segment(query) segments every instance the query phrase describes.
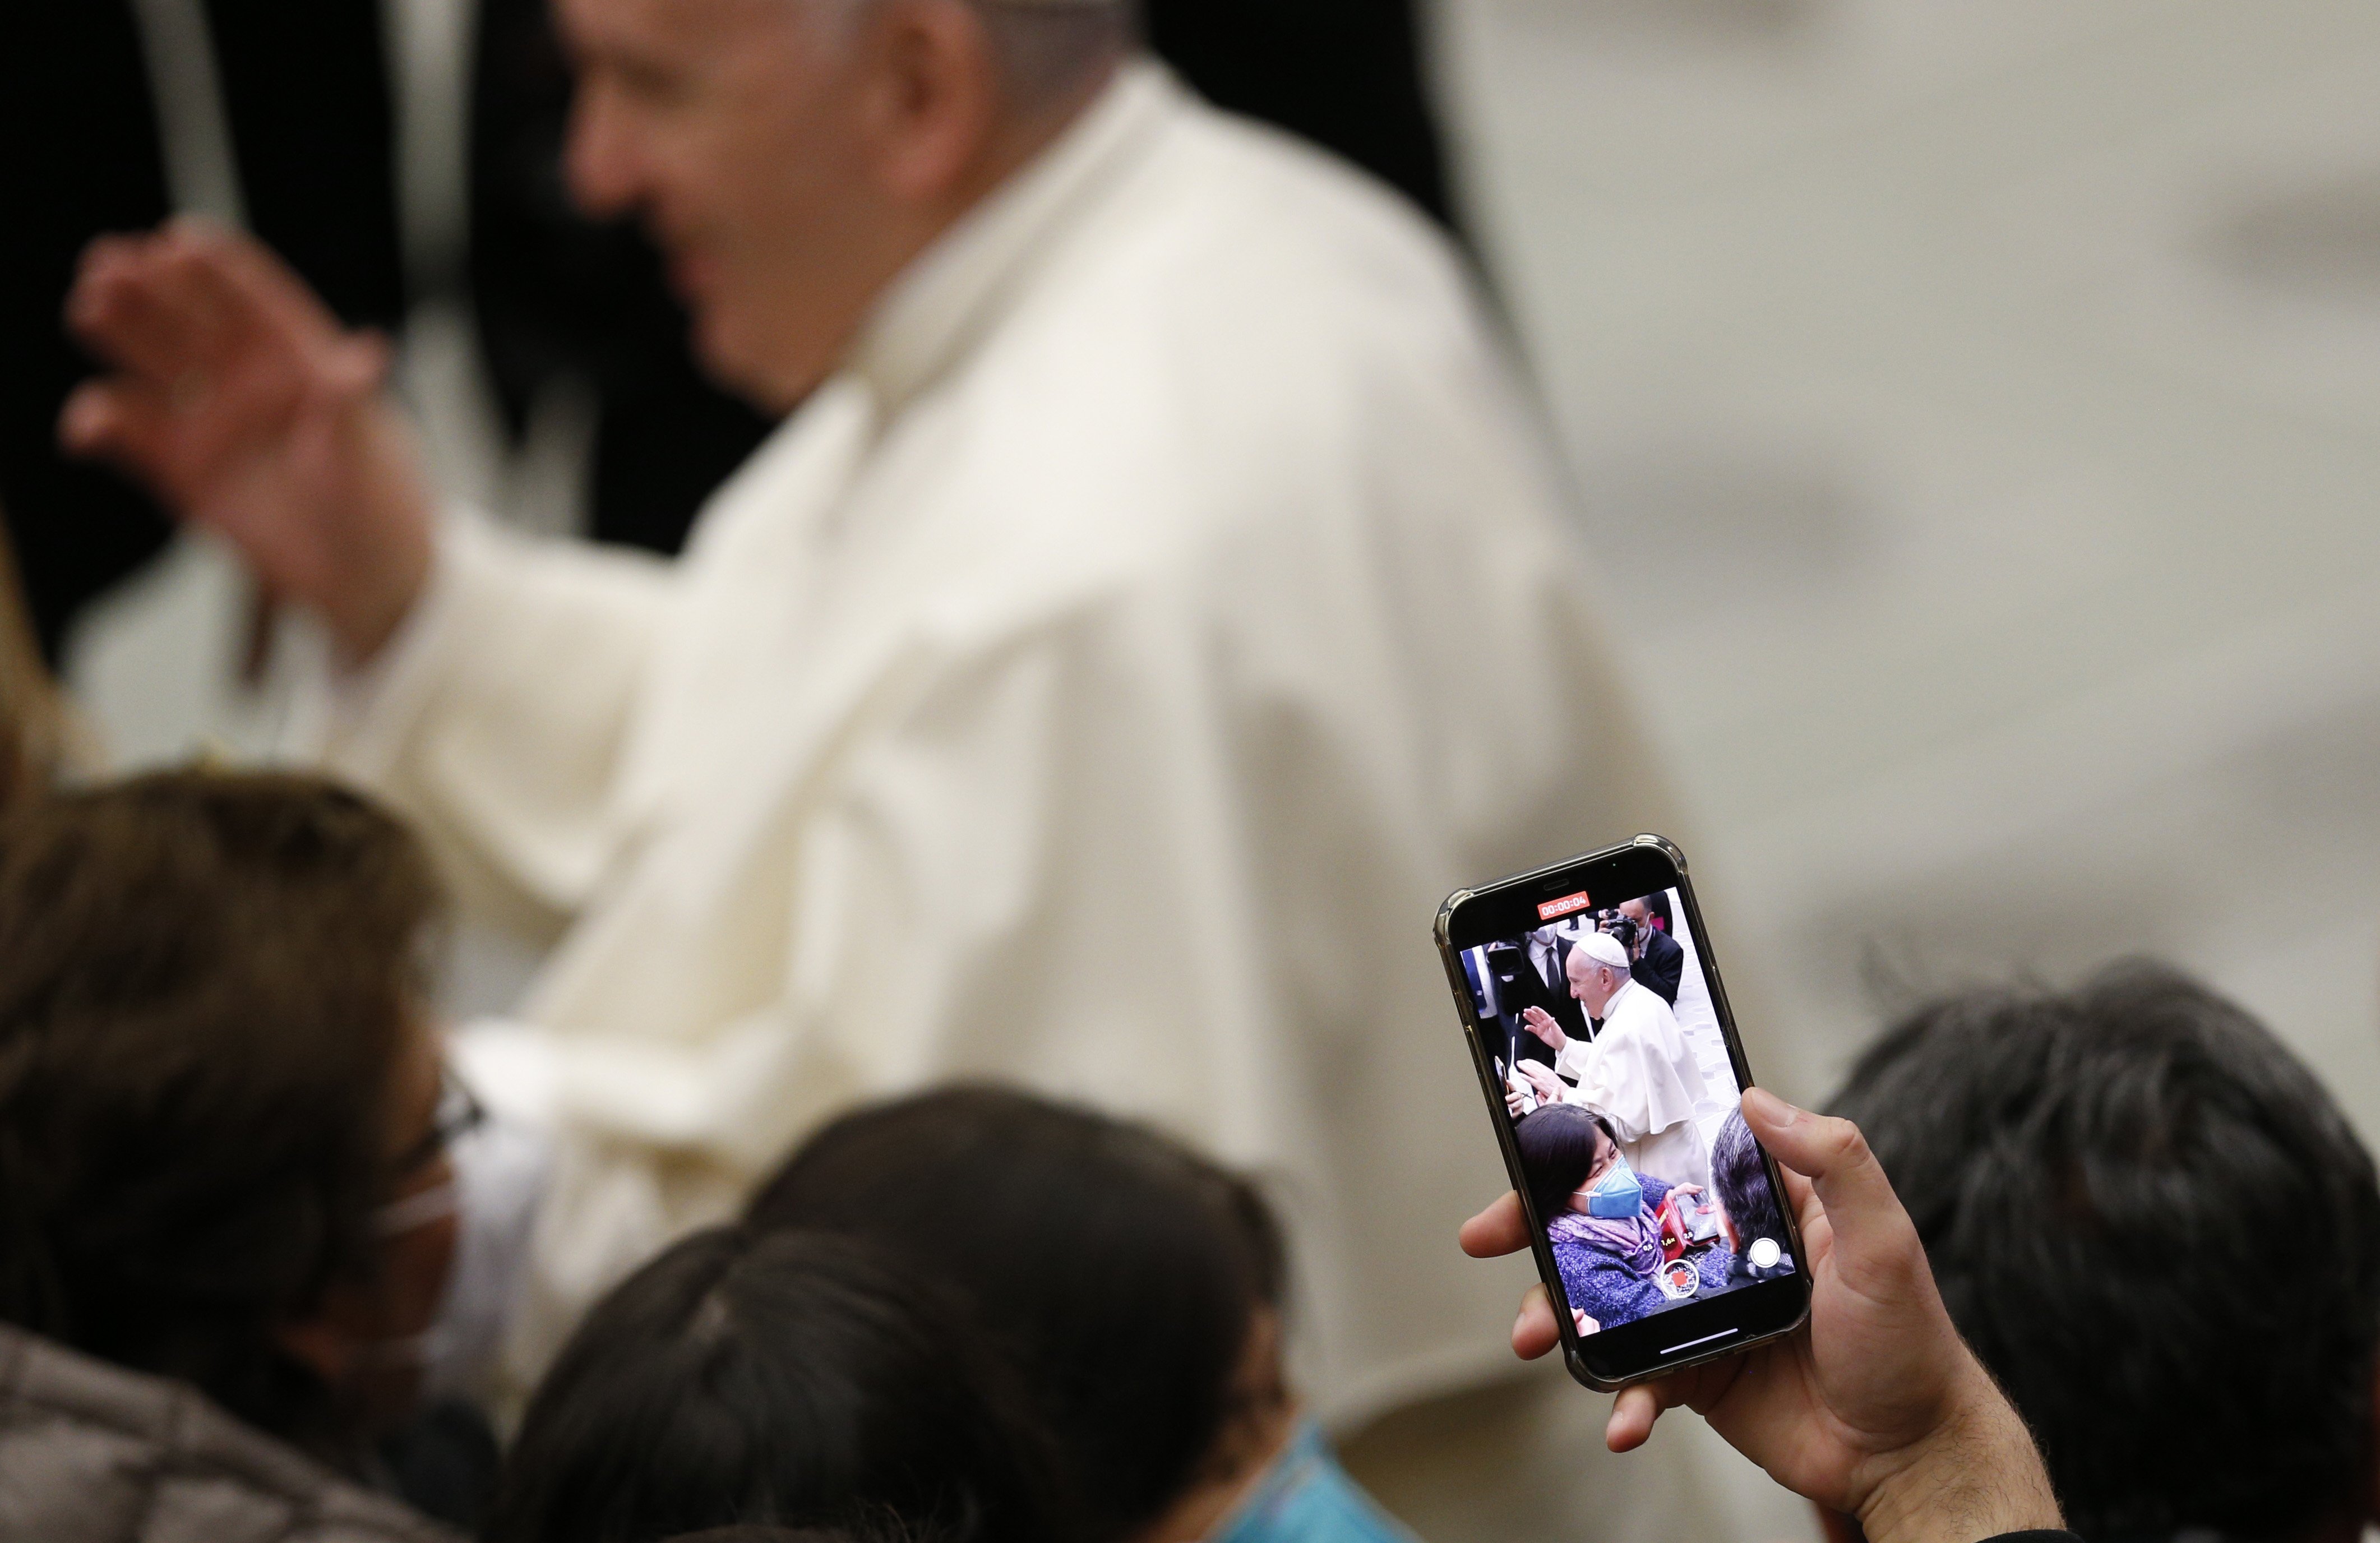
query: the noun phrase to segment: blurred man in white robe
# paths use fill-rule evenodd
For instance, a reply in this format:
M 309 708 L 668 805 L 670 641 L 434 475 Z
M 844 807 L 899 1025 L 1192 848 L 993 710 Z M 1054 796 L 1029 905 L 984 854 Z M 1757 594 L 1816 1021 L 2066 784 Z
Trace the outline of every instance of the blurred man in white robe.
M 1708 1189 L 1708 1159 L 1694 1121 L 1708 1093 L 1706 1080 L 1667 1002 L 1633 978 L 1630 952 L 1607 932 L 1583 935 L 1569 951 L 1568 968 L 1571 993 L 1590 1018 L 1601 1021 L 1591 1041 L 1569 1036 L 1549 1014 L 1533 1006 L 1523 1015 L 1525 1026 L 1557 1053 L 1553 1074 L 1532 1063 L 1520 1063 L 1543 1101 L 1564 1101 L 1587 1106 L 1607 1118 L 1630 1166 L 1640 1174 Z
M 517 1017 L 469 1029 L 457 1049 L 486 1102 L 556 1139 L 515 1355 L 529 1370 L 592 1297 L 673 1233 L 731 1212 L 793 1139 L 851 1103 L 954 1076 L 1001 1076 L 1152 1119 L 1269 1177 L 1293 1232 L 1305 1374 L 1322 1411 L 1342 1423 L 1506 1374 L 1512 1281 L 1466 1264 L 1446 1240 L 1501 1175 L 1427 924 L 1446 892 L 1663 822 L 1668 796 L 1640 751 L 1538 425 L 1449 246 L 1393 195 L 1287 140 L 1206 109 L 1135 53 L 1120 6 L 990 0 L 562 0 L 579 79 L 569 166 L 583 202 L 643 217 L 665 249 L 710 369 L 785 423 L 714 500 L 679 565 L 506 535 L 466 512 L 436 513 L 378 382 L 378 345 L 343 332 L 255 247 L 188 226 L 93 249 L 69 317 L 117 371 L 68 404 L 67 440 L 132 467 L 188 518 L 229 537 L 270 590 L 321 618 L 332 647 L 320 753 L 420 821 L 473 910 L 554 941 Z M 1530 1492 L 1512 1449 L 1449 1480 L 1503 1500 Z M 1582 1505 L 1548 1496 L 1529 1513 L 1572 1537 Z M 1639 1465 L 1645 1506 L 1680 1514 Z

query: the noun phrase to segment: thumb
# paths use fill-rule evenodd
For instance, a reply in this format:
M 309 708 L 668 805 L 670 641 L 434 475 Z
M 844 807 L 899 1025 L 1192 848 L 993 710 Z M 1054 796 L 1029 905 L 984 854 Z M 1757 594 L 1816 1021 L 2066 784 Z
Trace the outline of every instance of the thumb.
M 1755 1136 L 1784 1167 L 1811 1179 L 1829 1226 L 1838 1259 L 1891 1268 L 1919 1254 L 1915 1229 L 1860 1130 L 1852 1122 L 1803 1112 L 1760 1087 L 1746 1088 L 1740 1107 Z

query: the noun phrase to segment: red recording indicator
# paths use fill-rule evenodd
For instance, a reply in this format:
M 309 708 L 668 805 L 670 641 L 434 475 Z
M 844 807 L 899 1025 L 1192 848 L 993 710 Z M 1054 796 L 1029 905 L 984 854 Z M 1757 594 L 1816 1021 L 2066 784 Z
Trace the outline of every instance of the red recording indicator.
M 1588 893 L 1582 891 L 1542 903 L 1537 907 L 1541 921 L 1548 921 L 1586 908 L 1590 903 Z

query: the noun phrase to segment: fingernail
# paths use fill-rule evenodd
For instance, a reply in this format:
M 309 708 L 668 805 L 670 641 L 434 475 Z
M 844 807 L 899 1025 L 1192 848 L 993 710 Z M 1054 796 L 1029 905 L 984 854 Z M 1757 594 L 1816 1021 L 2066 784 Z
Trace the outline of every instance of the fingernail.
M 1790 1126 L 1798 1121 L 1803 1112 L 1764 1088 L 1755 1087 L 1745 1089 L 1744 1100 L 1748 1102 L 1756 1098 L 1762 1103 L 1758 1112 L 1765 1121 L 1780 1128 Z

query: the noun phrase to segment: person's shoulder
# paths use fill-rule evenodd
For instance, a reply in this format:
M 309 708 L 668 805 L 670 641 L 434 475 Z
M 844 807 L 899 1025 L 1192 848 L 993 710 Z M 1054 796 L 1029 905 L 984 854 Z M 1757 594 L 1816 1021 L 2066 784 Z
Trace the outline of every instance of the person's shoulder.
M 1635 1003 L 1629 1014 L 1645 1027 L 1664 1031 L 1677 1028 L 1677 1021 L 1672 1004 L 1658 991 L 1632 978 L 1631 984 L 1636 989 L 1632 994 L 1632 1000 L 1641 994 L 1642 1001 Z
M 1592 1299 L 1600 1294 L 1597 1275 L 1608 1263 L 1597 1251 L 1575 1238 L 1552 1238 L 1549 1245 L 1566 1293 L 1575 1298 Z M 1577 1306 L 1588 1305 L 1583 1301 L 1572 1303 Z
M 1172 76 L 1166 76 L 1161 129 L 1141 164 L 1148 192 L 1198 222 L 1231 222 L 1276 255 L 1305 248 L 1324 248 L 1342 257 L 1360 253 L 1378 265 L 1379 279 L 1435 285 L 1463 284 L 1468 265 L 1455 241 L 1401 191 L 1334 152 L 1269 123 L 1213 106 Z
M 1415 1536 L 1380 1508 L 1376 1500 L 1346 1471 L 1328 1444 L 1318 1440 L 1319 1461 L 1312 1476 L 1311 1498 L 1293 1520 L 1302 1524 L 1295 1535 L 1304 1543 L 1419 1543 Z
M 1073 317 L 1143 346 L 1160 345 L 1192 358 L 1262 349 L 1267 377 L 1290 383 L 1388 372 L 1384 387 L 1454 364 L 1500 374 L 1509 366 L 1474 272 L 1449 237 L 1398 193 L 1358 169 L 1275 129 L 1219 111 L 1177 88 L 1154 142 L 1087 215 L 1047 296 L 1050 321 Z M 1244 390 L 1266 383 L 1241 373 Z
M 1466 259 L 1450 237 L 1399 191 L 1339 156 L 1278 128 L 1196 102 L 1186 109 L 1176 143 L 1184 159 L 1202 177 L 1214 211 L 1278 258 L 1310 249 L 1340 261 L 1359 261 L 1368 281 L 1437 290 L 1451 298 L 1470 291 L 1473 277 Z
M 1607 1006 L 1604 1031 L 1597 1038 L 1597 1044 L 1612 1036 L 1634 1034 L 1658 1022 L 1652 1004 L 1659 1004 L 1659 997 L 1631 976 L 1620 994 Z
M 303 1525 L 286 1534 L 280 1543 L 464 1543 L 459 1536 L 392 1502 L 358 1490 L 349 1490 L 334 1501 L 316 1510 Z
M 360 1488 L 285 1443 L 235 1418 L 189 1385 L 137 1372 L 0 1324 L 0 1402 L 12 1406 L 0 1421 L 0 1445 L 30 1448 L 0 1464 L 20 1474 L 106 1474 L 102 1490 L 68 1488 L 63 1476 L 53 1493 L 35 1483 L 11 1493 L 17 1517 L 38 1524 L 49 1506 L 61 1520 L 112 1502 L 147 1514 L 169 1531 L 184 1518 L 280 1543 L 454 1543 L 454 1536 L 392 1500 Z

